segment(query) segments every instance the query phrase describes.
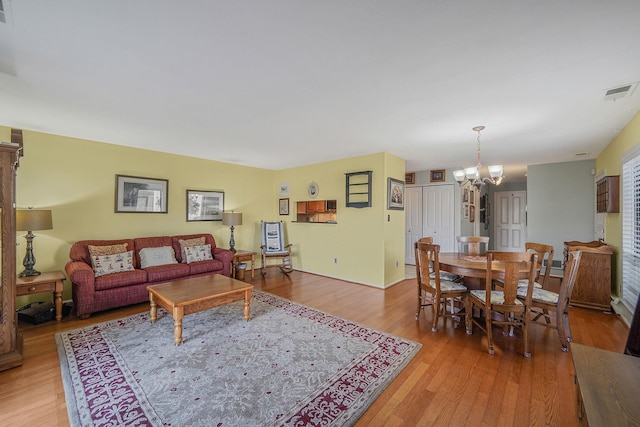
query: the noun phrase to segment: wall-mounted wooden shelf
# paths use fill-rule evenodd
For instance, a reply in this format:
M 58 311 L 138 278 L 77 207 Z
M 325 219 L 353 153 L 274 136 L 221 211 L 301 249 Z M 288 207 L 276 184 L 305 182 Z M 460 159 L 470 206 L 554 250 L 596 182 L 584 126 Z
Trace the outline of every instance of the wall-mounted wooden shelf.
M 619 213 L 619 191 L 620 193 L 619 184 L 619 175 L 614 176 L 606 176 L 596 183 L 596 211 L 599 213 Z
M 371 179 L 373 171 L 362 171 L 360 172 L 346 173 L 346 207 L 352 207 L 359 208 L 370 207 L 372 206 L 371 199 L 371 195 L 372 183 Z

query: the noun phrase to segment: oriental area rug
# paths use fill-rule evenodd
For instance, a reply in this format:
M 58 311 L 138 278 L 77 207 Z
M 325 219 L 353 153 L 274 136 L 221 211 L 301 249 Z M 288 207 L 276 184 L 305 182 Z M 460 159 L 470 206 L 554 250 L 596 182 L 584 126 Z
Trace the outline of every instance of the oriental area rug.
M 183 320 L 183 344 L 177 347 L 173 342 L 173 319 L 165 310 L 159 310 L 157 323 L 151 324 L 148 312 L 55 334 L 71 426 L 345 426 L 354 424 L 376 398 L 407 364 L 420 348 L 420 344 L 349 321 L 261 291 L 254 291 L 251 303 L 251 321 L 243 321 L 243 302 L 229 304 L 187 316 Z

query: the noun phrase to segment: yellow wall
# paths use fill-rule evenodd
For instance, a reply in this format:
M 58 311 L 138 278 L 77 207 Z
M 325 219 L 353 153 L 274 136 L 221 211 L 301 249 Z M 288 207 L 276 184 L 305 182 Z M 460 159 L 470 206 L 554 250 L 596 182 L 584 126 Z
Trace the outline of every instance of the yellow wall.
M 24 154 L 17 175 L 17 208 L 30 207 L 52 210 L 54 229 L 35 232 L 34 252 L 37 259 L 36 268 L 41 271 L 64 270 L 70 246 L 77 240 L 134 237 L 209 232 L 213 234 L 219 247 L 228 247 L 229 229 L 218 221 L 186 222 L 186 189 L 225 191 L 224 209 L 235 210 L 243 213 L 243 225 L 235 228 L 236 247 L 260 251 L 260 220 L 285 220 L 288 240 L 294 244 L 294 268 L 382 288 L 401 279 L 404 273 L 404 211 L 386 211 L 387 173 L 400 180 L 404 175 L 404 160 L 384 153 L 277 171 L 267 170 L 102 143 L 24 130 Z M 115 174 L 168 179 L 168 214 L 114 213 Z M 338 224 L 295 224 L 296 201 L 309 199 L 306 193 L 307 186 L 314 180 L 320 187 L 319 199 L 338 199 Z M 345 208 L 345 172 L 373 170 L 373 207 L 361 209 Z M 279 183 L 289 183 L 290 216 L 278 215 Z M 24 232 L 18 232 L 17 263 L 20 272 L 25 251 Z M 45 300 L 42 295 L 18 298 L 17 307 L 30 301 Z M 10 141 L 10 128 L 0 126 L 0 141 Z M 70 284 L 66 282 L 64 298 L 70 299 Z M 386 221 L 386 212 L 392 215 L 391 227 Z
M 640 112 L 631 120 L 619 134 L 603 151 L 598 157 L 596 161 L 596 172 L 604 171 L 606 175 L 622 175 L 622 156 L 631 148 L 640 142 Z M 607 243 L 615 248 L 616 274 L 615 273 L 616 282 L 612 291 L 615 296 L 621 296 L 622 268 L 621 250 L 622 246 L 622 213 L 610 213 L 606 215 L 606 237 Z
M 388 211 L 386 207 L 387 181 L 388 173 L 400 180 L 404 175 L 404 160 L 388 154 L 377 154 L 299 167 L 276 172 L 276 182 L 290 184 L 290 215 L 281 217 L 285 221 L 288 238 L 294 245 L 294 261 L 299 261 L 296 266 L 306 271 L 380 287 L 386 286 L 404 278 L 404 211 Z M 319 185 L 319 200 L 337 200 L 337 224 L 296 223 L 296 201 L 311 200 L 307 194 L 307 187 L 312 181 Z M 372 208 L 346 208 L 346 173 L 372 170 Z M 387 211 L 394 216 L 393 226 L 394 240 L 390 243 L 387 237 L 389 226 L 386 220 Z M 278 188 L 274 186 L 273 193 L 276 198 Z M 394 267 L 397 259 L 398 267 Z

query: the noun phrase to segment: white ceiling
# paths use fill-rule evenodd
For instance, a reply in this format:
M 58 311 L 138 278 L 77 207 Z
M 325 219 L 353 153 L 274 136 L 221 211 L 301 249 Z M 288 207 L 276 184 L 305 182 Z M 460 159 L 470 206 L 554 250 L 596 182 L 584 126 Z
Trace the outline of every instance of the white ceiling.
M 6 24 L 0 23 L 0 121 L 2 125 L 276 170 L 372 153 L 389 152 L 405 159 L 407 171 L 469 166 L 475 164 L 476 136 L 471 127 L 485 125 L 481 139 L 483 165 L 503 163 L 510 179 L 522 173 L 526 165 L 595 158 L 640 109 L 640 88 L 629 97 L 603 102 L 603 91 L 640 80 L 640 0 L 490 0 L 424 1 L 338 0 L 247 0 L 243 1 L 89 0 L 3 0 Z

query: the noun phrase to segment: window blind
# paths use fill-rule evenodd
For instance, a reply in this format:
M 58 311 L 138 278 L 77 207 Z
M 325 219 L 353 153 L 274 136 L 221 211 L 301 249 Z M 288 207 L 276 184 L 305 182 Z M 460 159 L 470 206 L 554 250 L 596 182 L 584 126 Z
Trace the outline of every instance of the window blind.
M 623 155 L 622 174 L 622 302 L 633 313 L 640 293 L 640 143 Z

